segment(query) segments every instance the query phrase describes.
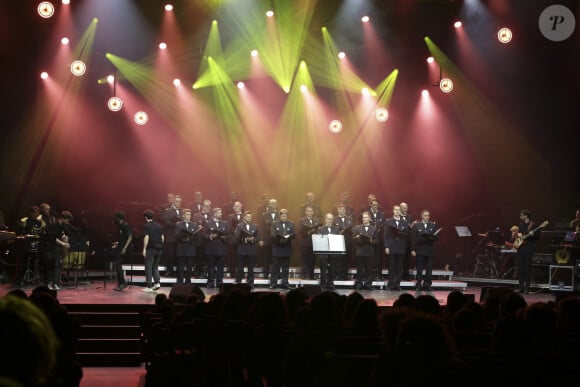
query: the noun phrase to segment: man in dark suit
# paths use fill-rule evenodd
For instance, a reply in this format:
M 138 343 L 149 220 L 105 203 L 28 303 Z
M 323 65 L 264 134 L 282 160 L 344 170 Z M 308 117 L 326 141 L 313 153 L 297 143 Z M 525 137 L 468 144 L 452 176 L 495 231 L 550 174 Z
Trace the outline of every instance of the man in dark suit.
M 233 207 L 235 203 L 239 201 L 237 191 L 233 191 L 231 192 L 230 201 L 225 203 L 223 207 L 224 211 L 224 218 L 229 218 L 229 214 L 230 215 L 234 213 L 234 211 Z
M 162 258 L 166 268 L 166 277 L 172 276 L 174 272 L 176 249 L 175 231 L 176 223 L 182 219 L 181 207 L 182 199 L 180 195 L 175 195 L 173 205 L 165 210 L 162 220 L 163 224 L 163 232 L 165 236 L 165 242 L 163 246 Z
M 262 247 L 264 244 L 259 235 L 258 226 L 252 222 L 252 214 L 250 211 L 246 211 L 243 216 L 243 221 L 237 224 L 235 231 L 235 239 L 237 243 L 237 262 L 236 277 L 235 279 L 236 283 L 241 283 L 244 270 L 244 261 L 247 261 L 247 268 L 248 272 L 246 281 L 252 289 L 254 286 L 254 264 L 256 256 L 257 246 Z
M 214 208 L 212 218 L 205 225 L 204 233 L 206 242 L 205 251 L 208 264 L 208 279 L 207 288 L 219 287 L 223 284 L 224 269 L 224 265 L 227 254 L 227 247 L 229 232 L 229 226 L 227 222 L 221 219 L 222 215 L 222 208 Z
M 294 223 L 288 219 L 288 209 L 282 209 L 279 213 L 279 219 L 274 222 L 271 227 L 272 251 L 273 261 L 270 285 L 270 289 L 276 288 L 277 282 L 277 278 L 281 276 L 281 282 L 280 287 L 287 290 L 289 286 L 288 276 L 289 278 L 289 263 L 292 252 L 292 247 L 291 242 L 295 235 L 295 230 Z
M 384 223 L 386 219 L 386 215 L 381 208 L 379 202 L 373 194 L 369 195 L 370 199 L 370 206 L 368 211 L 370 218 L 370 224 L 376 227 L 378 235 L 382 235 L 384 231 Z M 384 241 L 380 237 L 375 247 L 377 249 L 375 262 L 376 266 L 375 271 L 376 279 L 379 280 L 382 278 L 382 270 L 386 256 L 384 250 Z
M 400 203 L 401 214 L 401 218 L 406 221 L 409 225 L 409 230 L 408 228 L 409 236 L 407 239 L 407 246 L 406 257 L 404 261 L 402 279 L 406 281 L 410 280 L 411 276 L 410 275 L 410 268 L 412 263 L 411 254 L 410 255 L 411 249 L 411 229 L 413 225 L 413 217 L 408 212 L 408 205 L 405 201 Z
M 278 204 L 277 199 L 269 199 L 267 211 L 261 215 L 260 230 L 262 239 L 264 243 L 260 249 L 260 254 L 261 264 L 263 268 L 263 275 L 266 279 L 270 273 L 270 267 L 272 259 L 272 241 L 269 237 L 272 224 L 278 219 L 278 212 L 277 208 Z
M 338 204 L 336 209 L 337 215 L 334 220 L 334 224 L 339 230 L 340 234 L 344 235 L 345 240 L 346 254 L 338 257 L 337 278 L 341 280 L 346 280 L 348 275 L 348 268 L 352 258 L 353 243 L 352 242 L 352 233 L 354 225 L 353 217 L 347 214 L 347 206 L 342 203 Z
M 311 206 L 307 206 L 305 210 L 305 217 L 300 220 L 300 232 L 301 236 L 300 240 L 302 267 L 301 274 L 303 279 L 312 279 L 314 275 L 314 268 L 315 262 L 312 245 L 312 236 L 318 229 L 321 225 L 319 219 L 313 217 L 314 211 Z
M 196 247 L 194 243 L 197 232 L 203 227 L 191 221 L 191 209 L 183 209 L 182 214 L 183 220 L 177 223 L 175 229 L 175 238 L 177 245 L 176 251 L 177 265 L 177 284 L 191 284 L 191 279 L 193 272 L 194 257 L 196 256 Z
M 350 204 L 350 196 L 348 192 L 343 192 L 340 194 L 339 203 L 340 205 L 344 205 L 345 209 L 345 214 L 354 218 L 354 210 L 352 206 Z M 337 207 L 335 214 L 335 216 L 338 215 L 338 209 Z
M 400 205 L 395 205 L 393 208 L 393 217 L 388 219 L 384 223 L 384 250 L 389 259 L 389 279 L 388 288 L 391 290 L 400 290 L 400 284 L 402 276 L 403 261 L 405 260 L 408 234 L 407 229 L 409 224 L 400 217 Z
M 320 207 L 319 206 L 315 204 L 315 197 L 313 193 L 312 192 L 308 192 L 307 194 L 306 192 L 306 202 L 300 206 L 300 213 L 304 215 L 307 206 L 311 206 L 313 209 L 313 217 L 316 218 L 321 219 L 322 217 L 322 211 Z
M 370 216 L 368 212 L 364 212 L 362 216 L 362 224 L 355 227 L 353 231 L 353 239 L 356 246 L 357 270 L 357 275 L 355 285 L 355 289 L 358 290 L 362 288 L 366 290 L 372 290 L 372 282 L 376 275 L 375 272 L 376 266 L 375 262 L 376 254 L 376 247 L 378 235 L 376 227 L 370 224 Z
M 237 201 L 232 205 L 233 213 L 229 214 L 227 219 L 229 224 L 230 230 L 230 242 L 228 246 L 228 256 L 226 264 L 229 270 L 230 276 L 236 276 L 238 253 L 237 254 L 238 243 L 236 239 L 235 232 L 236 228 L 239 223 L 243 221 L 243 206 L 241 202 Z
M 338 254 L 319 254 L 320 270 L 320 284 L 323 290 L 335 290 L 334 281 L 336 278 L 336 273 L 338 266 L 339 259 L 340 259 Z M 334 225 L 334 216 L 330 213 L 325 214 L 325 224 L 318 228 L 317 234 L 322 235 L 329 235 L 331 234 L 338 235 L 340 231 L 338 227 Z
M 423 289 L 431 292 L 432 279 L 433 257 L 433 245 L 438 236 L 434 234 L 437 229 L 436 224 L 430 220 L 430 214 L 429 210 L 421 210 L 421 220 L 412 226 L 411 241 L 411 255 L 417 259 L 417 272 L 416 291 Z M 425 269 L 425 276 L 423 276 L 423 269 Z
M 207 263 L 205 251 L 206 239 L 202 232 L 199 232 L 196 236 L 194 243 L 196 247 L 196 253 L 195 276 L 198 277 L 207 277 L 207 270 L 204 270 L 204 267 L 207 267 Z M 194 214 L 193 219 L 194 223 L 198 226 L 205 228 L 206 224 L 211 218 L 211 201 L 207 199 L 202 201 L 201 211 Z
M 519 287 L 519 291 L 527 294 L 529 291 L 531 276 L 531 266 L 533 258 L 535 240 L 539 239 L 539 232 L 535 233 L 533 230 L 537 225 L 531 220 L 531 211 L 523 208 L 520 212 L 520 220 L 518 238 L 522 242 L 518 248 L 518 265 Z

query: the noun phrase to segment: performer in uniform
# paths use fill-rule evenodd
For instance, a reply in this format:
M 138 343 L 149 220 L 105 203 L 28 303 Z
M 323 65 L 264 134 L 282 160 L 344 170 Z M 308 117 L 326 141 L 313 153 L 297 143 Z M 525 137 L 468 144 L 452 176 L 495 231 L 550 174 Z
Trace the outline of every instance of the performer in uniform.
M 177 284 L 191 284 L 191 280 L 193 273 L 194 258 L 196 257 L 196 250 L 195 241 L 196 235 L 203 227 L 192 221 L 192 216 L 191 209 L 183 209 L 182 214 L 183 220 L 176 223 L 175 232 L 177 267 Z
M 400 217 L 400 206 L 396 204 L 393 208 L 393 217 L 386 220 L 384 224 L 384 250 L 389 259 L 389 279 L 388 288 L 391 290 L 401 290 L 400 285 L 402 274 L 403 262 L 405 258 L 408 234 L 407 229 L 409 224 Z
M 315 262 L 312 244 L 312 236 L 321 224 L 318 218 L 313 218 L 314 211 L 312 206 L 306 206 L 305 211 L 305 217 L 300 220 L 300 229 L 301 237 L 300 242 L 302 266 L 301 274 L 303 279 L 312 279 L 314 275 L 314 268 Z
M 270 284 L 270 289 L 276 288 L 277 282 L 277 278 L 281 276 L 281 282 L 280 287 L 287 290 L 289 286 L 288 276 L 289 278 L 289 264 L 292 253 L 292 240 L 295 236 L 295 230 L 294 223 L 288 219 L 288 209 L 281 209 L 279 213 L 279 219 L 274 222 L 271 227 L 272 249 L 273 263 Z
M 340 203 L 336 207 L 337 216 L 335 217 L 334 224 L 339 230 L 340 234 L 344 235 L 345 240 L 346 254 L 338 257 L 336 277 L 341 280 L 346 280 L 348 275 L 348 268 L 351 262 L 353 246 L 352 240 L 354 223 L 352 216 L 348 215 L 346 204 Z
M 257 224 L 252 223 L 252 213 L 249 211 L 245 211 L 242 222 L 238 223 L 235 229 L 235 239 L 237 243 L 237 256 L 236 283 L 241 283 L 244 271 L 244 261 L 247 261 L 247 284 L 249 284 L 252 289 L 254 286 L 254 270 L 257 246 L 264 247 L 264 243 L 259 236 Z
M 411 239 L 411 255 L 417 259 L 417 272 L 416 291 L 425 290 L 432 291 L 432 274 L 434 253 L 433 248 L 434 241 L 438 238 L 437 227 L 435 223 L 430 220 L 430 211 L 425 209 L 421 211 L 421 221 L 415 223 L 412 228 Z M 423 269 L 425 269 L 425 276 L 423 276 Z
M 213 218 L 208 221 L 205 227 L 204 233 L 206 241 L 206 253 L 208 264 L 208 278 L 207 287 L 211 288 L 215 287 L 220 288 L 223 282 L 224 272 L 224 264 L 227 254 L 227 248 L 229 232 L 229 226 L 227 222 L 221 219 L 222 215 L 222 208 L 213 208 Z
M 319 254 L 320 270 L 320 283 L 323 290 L 335 290 L 334 282 L 336 278 L 336 272 L 338 267 L 339 257 L 337 254 Z M 340 231 L 338 227 L 334 225 L 334 216 L 330 213 L 325 214 L 325 224 L 318 228 L 317 234 L 322 235 L 329 235 L 331 234 L 338 235 Z
M 372 290 L 372 282 L 376 275 L 375 273 L 376 265 L 376 250 L 377 238 L 378 236 L 376 227 L 370 223 L 370 214 L 365 211 L 362 216 L 362 224 L 355 227 L 353 231 L 353 237 L 356 248 L 357 268 L 357 275 L 355 283 L 355 289 L 358 290 L 363 289 L 368 290 Z

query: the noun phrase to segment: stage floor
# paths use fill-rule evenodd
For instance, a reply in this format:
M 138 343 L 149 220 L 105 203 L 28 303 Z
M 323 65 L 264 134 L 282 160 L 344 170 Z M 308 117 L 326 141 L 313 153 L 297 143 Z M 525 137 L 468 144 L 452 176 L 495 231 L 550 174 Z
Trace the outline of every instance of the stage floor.
M 141 286 L 132 285 L 121 292 L 112 291 L 117 284 L 113 282 L 95 281 L 80 283 L 76 286 L 64 286 L 58 292 L 58 299 L 63 304 L 154 304 L 154 300 L 157 293 L 169 294 L 172 286 L 163 286 L 155 293 L 144 293 Z M 445 305 L 447 296 L 453 289 L 437 289 L 430 292 L 418 292 L 410 288 L 399 291 L 378 290 L 361 290 L 360 293 L 366 298 L 372 298 L 376 300 L 379 306 L 392 306 L 402 293 L 408 293 L 416 296 L 422 294 L 430 294 L 437 298 L 441 305 Z M 552 301 L 556 299 L 556 295 L 544 289 L 524 295 L 528 303 Z M 473 295 L 475 301 L 479 301 L 483 286 L 473 286 L 469 285 L 462 293 Z M 219 289 L 210 289 L 202 288 L 207 301 L 214 295 L 219 293 Z M 9 284 L 0 285 L 0 296 L 3 296 L 16 286 Z M 286 292 L 283 290 L 271 290 L 266 287 L 256 287 L 253 292 Z M 353 288 L 337 288 L 336 293 L 343 295 L 347 295 L 353 292 Z M 32 285 L 21 288 L 28 294 L 33 290 Z M 492 283 L 485 286 L 493 286 Z

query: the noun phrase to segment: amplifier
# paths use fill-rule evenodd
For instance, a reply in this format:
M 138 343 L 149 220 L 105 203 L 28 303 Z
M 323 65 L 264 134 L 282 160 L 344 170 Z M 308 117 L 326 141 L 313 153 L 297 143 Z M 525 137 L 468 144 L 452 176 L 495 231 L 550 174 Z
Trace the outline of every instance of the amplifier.
M 574 291 L 574 266 L 550 265 L 549 278 L 549 286 L 550 290 L 557 291 Z
M 532 260 L 532 264 L 543 265 L 549 265 L 553 264 L 553 254 L 543 254 L 535 253 L 533 256 Z

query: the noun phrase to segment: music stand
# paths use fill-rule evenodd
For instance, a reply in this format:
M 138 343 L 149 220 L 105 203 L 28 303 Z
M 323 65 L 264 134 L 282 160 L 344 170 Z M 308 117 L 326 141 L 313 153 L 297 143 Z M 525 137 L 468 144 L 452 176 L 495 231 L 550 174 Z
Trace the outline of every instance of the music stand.
M 467 237 L 471 237 L 472 235 L 471 231 L 470 230 L 467 226 L 455 226 L 455 229 L 458 236 L 462 238 Z
M 316 254 L 346 254 L 346 248 L 345 244 L 344 235 L 337 235 L 333 234 L 323 235 L 316 234 L 312 235 L 313 251 Z

